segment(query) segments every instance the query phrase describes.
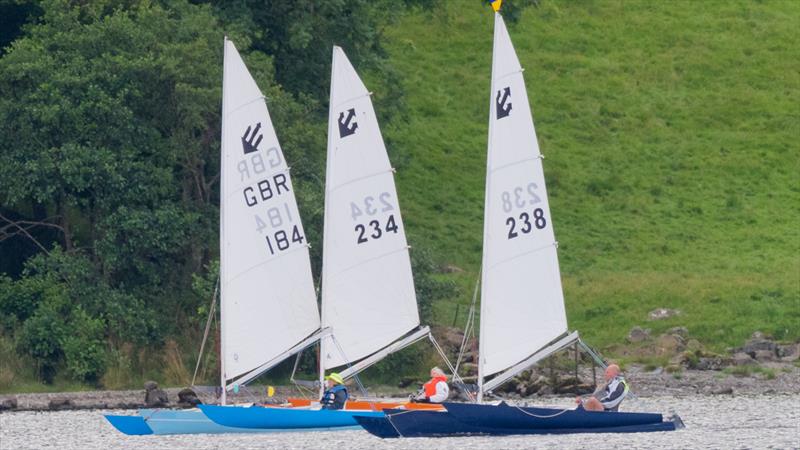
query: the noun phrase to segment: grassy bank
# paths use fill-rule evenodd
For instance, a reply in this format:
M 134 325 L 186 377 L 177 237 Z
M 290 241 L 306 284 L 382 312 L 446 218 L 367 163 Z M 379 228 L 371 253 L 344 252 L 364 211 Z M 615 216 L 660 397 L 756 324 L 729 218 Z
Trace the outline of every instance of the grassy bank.
M 537 7 L 528 7 L 509 29 L 523 67 L 544 162 L 570 326 L 610 356 L 635 324 L 658 333 L 675 326 L 687 326 L 690 335 L 717 352 L 741 344 L 756 329 L 781 340 L 800 340 L 800 101 L 799 1 L 746 2 L 742 1 L 675 2 L 539 0 Z M 434 304 L 435 323 L 463 326 L 480 266 L 492 36 L 491 8 L 476 0 L 457 0 L 408 14 L 384 30 L 388 54 L 403 84 L 405 112 L 381 124 L 396 174 L 405 223 L 411 245 L 431 249 L 439 264 L 455 266 L 464 271 L 437 275 L 458 282 L 460 295 Z M 193 330 L 161 349 L 112 348 L 102 385 L 107 388 L 139 388 L 147 378 L 171 387 L 189 383 L 201 330 Z M 33 377 L 32 362 L 16 355 L 10 341 L 0 336 L 0 392 L 58 391 L 88 388 L 58 377 L 52 387 L 42 387 Z M 375 382 L 389 382 L 408 355 L 401 355 L 371 376 Z M 375 87 L 376 110 L 388 103 L 378 74 L 365 73 L 366 85 Z M 661 307 L 681 310 L 681 315 L 650 323 L 647 312 Z M 206 383 L 216 383 L 214 360 L 200 377 Z M 283 382 L 292 362 L 279 368 L 274 382 Z
M 523 66 L 545 166 L 557 237 L 570 326 L 601 347 L 622 342 L 631 326 L 642 325 L 659 330 L 681 324 L 706 345 L 718 350 L 741 343 L 756 329 L 782 339 L 800 338 L 800 188 L 798 136 L 800 117 L 800 52 L 796 45 L 800 6 L 797 2 L 567 2 L 547 0 L 525 11 L 510 32 Z M 408 115 L 382 127 L 398 174 L 398 183 L 410 240 L 435 248 L 442 262 L 463 268 L 465 273 L 451 275 L 463 288 L 460 296 L 437 305 L 437 320 L 450 325 L 457 304 L 468 305 L 480 264 L 492 26 L 491 10 L 477 2 L 446 2 L 441 10 L 419 11 L 387 30 L 390 54 L 404 80 Z M 681 309 L 680 317 L 647 324 L 647 312 L 658 307 Z M 462 306 L 458 323 L 462 323 L 467 309 Z

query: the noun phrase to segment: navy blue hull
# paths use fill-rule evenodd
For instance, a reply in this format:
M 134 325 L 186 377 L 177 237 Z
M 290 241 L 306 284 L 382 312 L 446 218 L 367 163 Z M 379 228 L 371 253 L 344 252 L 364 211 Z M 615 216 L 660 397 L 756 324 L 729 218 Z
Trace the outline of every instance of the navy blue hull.
M 385 417 L 371 417 L 355 416 L 358 423 L 369 432 L 379 437 L 385 438 L 398 437 L 431 437 L 469 435 L 507 434 L 481 427 L 468 425 L 457 420 L 446 411 L 436 411 L 414 410 L 384 409 Z
M 565 409 L 522 407 L 511 406 L 505 403 L 497 405 L 488 405 L 457 403 L 445 403 L 445 408 L 456 420 L 471 425 L 495 428 L 531 428 L 535 429 L 594 428 L 624 427 L 659 423 L 663 421 L 663 416 L 659 414 L 648 413 L 606 412 L 587 411 L 582 408 L 578 409 Z
M 385 417 L 355 417 L 356 421 L 367 431 L 376 436 L 383 438 L 412 437 L 440 437 L 453 436 L 545 434 L 590 433 L 619 433 L 672 431 L 676 429 L 676 423 L 671 421 L 663 422 L 660 414 L 642 414 L 646 416 L 658 416 L 658 420 L 647 423 L 643 422 L 655 417 L 626 418 L 616 422 L 605 418 L 581 423 L 580 419 L 589 412 L 578 410 L 573 410 L 579 414 L 571 414 L 556 421 L 550 418 L 544 423 L 539 423 L 534 426 L 496 426 L 501 423 L 491 410 L 472 410 L 484 414 L 482 422 L 477 416 L 469 416 L 469 424 L 450 412 L 402 410 L 384 410 Z M 540 408 L 525 408 L 526 412 L 537 411 L 563 412 L 558 417 L 567 415 L 565 411 Z M 460 406 L 491 408 L 498 408 L 498 406 L 484 405 L 456 404 Z M 635 413 L 597 413 L 610 415 L 631 414 Z M 512 421 L 508 424 L 522 425 L 522 421 Z

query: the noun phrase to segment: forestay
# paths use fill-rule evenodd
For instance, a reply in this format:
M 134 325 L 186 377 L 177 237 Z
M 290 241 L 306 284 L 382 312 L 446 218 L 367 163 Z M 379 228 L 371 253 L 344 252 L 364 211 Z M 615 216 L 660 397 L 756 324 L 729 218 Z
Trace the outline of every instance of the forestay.
M 528 357 L 567 331 L 567 325 L 554 235 L 540 154 L 521 68 L 502 18 L 496 12 L 493 56 L 486 185 L 480 329 L 480 366 L 481 378 L 504 370 Z
M 419 320 L 408 249 L 391 167 L 368 91 L 340 47 L 334 47 L 333 56 L 328 138 L 322 285 L 322 327 L 330 327 L 335 340 L 322 339 L 321 371 L 361 359 L 381 349 L 419 325 Z
M 275 358 L 317 330 L 320 324 L 311 272 L 308 248 L 297 205 L 288 167 L 275 133 L 264 98 L 233 44 L 225 39 L 222 128 L 220 249 L 221 255 L 221 301 L 223 384 L 250 371 Z

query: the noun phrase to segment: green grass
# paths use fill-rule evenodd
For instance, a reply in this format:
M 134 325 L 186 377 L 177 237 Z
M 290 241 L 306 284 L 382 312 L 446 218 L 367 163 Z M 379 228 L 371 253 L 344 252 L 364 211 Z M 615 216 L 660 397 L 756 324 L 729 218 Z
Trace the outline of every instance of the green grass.
M 740 345 L 756 329 L 783 340 L 800 339 L 800 87 L 800 1 L 712 1 L 697 2 L 539 0 L 540 7 L 530 8 L 509 29 L 523 67 L 544 163 L 556 233 L 569 323 L 591 344 L 612 353 L 634 325 L 642 325 L 657 334 L 680 324 L 713 352 Z M 432 249 L 440 263 L 464 268 L 464 273 L 436 275 L 459 283 L 460 295 L 433 305 L 436 323 L 463 326 L 480 266 L 493 18 L 489 7 L 479 0 L 440 1 L 438 8 L 415 11 L 383 31 L 389 56 L 402 79 L 407 112 L 381 125 L 396 172 L 397 182 L 410 244 Z M 117 352 L 104 381 L 110 387 L 139 387 L 144 379 L 155 379 L 166 385 L 176 384 L 194 364 L 173 364 L 172 377 L 146 363 L 145 356 Z M 64 380 L 42 388 L 22 368 L 30 365 L 1 358 L 8 370 L 0 370 L 0 392 L 75 389 Z M 647 312 L 660 307 L 681 309 L 681 316 L 648 323 Z M 665 358 L 643 357 L 641 361 L 652 366 L 667 364 Z M 380 86 L 383 81 L 374 74 L 365 74 L 367 86 Z M 382 92 L 375 89 L 376 109 L 381 110 Z
M 800 151 L 800 49 L 797 45 L 800 3 L 789 1 L 755 2 L 618 2 L 542 0 L 539 8 L 529 8 L 509 29 L 523 67 L 544 162 L 556 232 L 570 326 L 600 348 L 622 343 L 632 325 L 645 325 L 656 333 L 678 325 L 687 326 L 691 335 L 715 351 L 741 344 L 755 329 L 788 341 L 800 338 Z M 407 113 L 382 126 L 396 173 L 410 243 L 432 248 L 442 264 L 453 264 L 465 270 L 464 274 L 440 275 L 457 280 L 461 295 L 435 305 L 435 321 L 451 325 L 457 304 L 462 304 L 457 324 L 464 322 L 481 260 L 484 182 L 492 29 L 491 10 L 478 1 L 443 2 L 441 9 L 413 12 L 385 31 L 389 55 L 403 78 Z M 681 309 L 680 317 L 649 323 L 646 313 L 658 307 Z M 380 109 L 380 92 L 376 92 L 376 108 Z

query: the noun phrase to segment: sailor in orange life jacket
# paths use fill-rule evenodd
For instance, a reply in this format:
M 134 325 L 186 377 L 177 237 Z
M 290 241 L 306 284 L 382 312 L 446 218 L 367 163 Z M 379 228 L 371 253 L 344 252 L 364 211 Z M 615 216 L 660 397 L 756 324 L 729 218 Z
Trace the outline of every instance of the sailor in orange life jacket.
M 415 397 L 411 399 L 413 402 L 426 403 L 442 403 L 449 397 L 449 388 L 447 382 L 447 376 L 439 367 L 433 367 L 430 372 L 431 380 L 424 384 L 420 392 Z

